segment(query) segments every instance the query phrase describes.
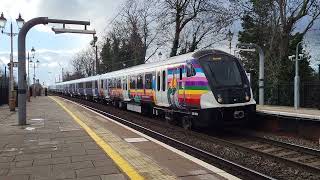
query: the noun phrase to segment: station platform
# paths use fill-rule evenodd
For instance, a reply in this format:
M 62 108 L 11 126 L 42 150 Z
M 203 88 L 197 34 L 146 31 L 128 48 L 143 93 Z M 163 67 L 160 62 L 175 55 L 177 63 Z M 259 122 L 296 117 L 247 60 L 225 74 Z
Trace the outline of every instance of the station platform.
M 294 109 L 294 107 L 284 106 L 265 105 L 261 106 L 262 105 L 257 105 L 256 110 L 259 113 L 277 116 L 290 117 L 294 119 L 296 118 L 300 119 L 309 120 L 313 120 L 320 121 L 320 110 L 316 109 L 302 108 Z
M 0 106 L 0 179 L 38 180 L 39 179 L 70 179 L 103 180 L 112 179 L 112 180 L 129 179 L 239 179 L 238 178 L 222 170 L 184 153 L 176 149 L 121 124 L 73 102 L 57 97 L 37 97 L 28 103 L 27 112 L 27 126 L 17 126 L 17 112 L 10 112 L 7 106 Z

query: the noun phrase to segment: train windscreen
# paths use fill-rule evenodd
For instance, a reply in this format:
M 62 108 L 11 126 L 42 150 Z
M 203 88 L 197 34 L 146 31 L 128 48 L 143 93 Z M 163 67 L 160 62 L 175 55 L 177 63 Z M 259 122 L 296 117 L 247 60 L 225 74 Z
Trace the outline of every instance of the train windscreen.
M 218 88 L 223 87 L 237 86 L 241 86 L 244 84 L 243 83 L 237 60 L 233 58 L 228 56 L 216 57 L 211 56 L 207 56 L 206 58 L 202 60 L 202 63 L 203 67 L 207 73 L 207 75 L 210 74 L 213 82 L 214 87 Z

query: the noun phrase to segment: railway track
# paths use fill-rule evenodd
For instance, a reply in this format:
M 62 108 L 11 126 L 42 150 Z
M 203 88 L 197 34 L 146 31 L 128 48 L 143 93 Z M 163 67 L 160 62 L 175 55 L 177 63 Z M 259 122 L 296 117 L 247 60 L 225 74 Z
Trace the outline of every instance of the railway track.
M 238 135 L 223 137 L 217 137 L 197 132 L 187 132 L 177 127 L 172 130 L 179 131 L 178 133 L 191 135 L 197 140 L 205 141 L 209 144 L 218 144 L 223 147 L 229 147 L 251 155 L 259 156 L 277 163 L 282 163 L 282 166 L 289 168 L 293 167 L 299 171 L 302 172 L 306 171 L 308 173 L 307 178 L 310 174 L 315 176 L 310 179 L 318 179 L 320 176 L 320 151 L 300 146 L 280 142 L 259 137 L 254 137 L 246 135 Z M 208 151 L 202 150 L 205 149 L 194 144 L 184 142 L 160 133 L 127 120 L 110 113 L 106 112 L 101 108 L 91 107 L 93 106 L 100 107 L 94 103 L 72 98 L 68 98 L 82 104 L 91 109 L 106 116 L 119 121 L 124 124 L 143 132 L 154 138 L 161 140 L 165 143 L 175 147 L 207 162 L 215 165 L 219 164 L 219 167 L 221 167 L 235 173 L 239 176 L 246 179 L 273 179 L 273 177 L 283 179 L 295 179 L 297 175 L 273 175 L 272 170 L 266 169 L 260 171 L 258 167 L 247 166 L 245 167 L 236 161 L 231 161 Z M 157 126 L 164 126 L 164 122 L 160 123 L 157 123 Z
M 293 144 L 281 142 L 256 136 L 246 134 L 242 133 L 239 137 L 239 133 L 232 136 L 225 136 L 221 138 L 212 137 L 214 142 L 220 141 L 220 142 L 248 152 L 249 153 L 259 154 L 259 155 L 279 161 L 294 167 L 300 168 L 315 173 L 320 173 L 320 151 L 316 149 L 311 148 Z

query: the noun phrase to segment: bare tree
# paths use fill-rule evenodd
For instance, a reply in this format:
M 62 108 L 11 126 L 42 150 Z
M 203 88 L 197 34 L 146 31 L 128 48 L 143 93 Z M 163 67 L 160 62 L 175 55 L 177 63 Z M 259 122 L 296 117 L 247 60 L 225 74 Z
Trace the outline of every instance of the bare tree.
M 95 60 L 95 53 L 91 47 L 90 47 L 86 49 L 82 51 L 81 51 L 74 56 L 72 60 L 71 64 L 73 68 L 73 73 L 86 76 L 86 77 L 91 76 L 94 74 Z
M 162 13 L 163 22 L 163 26 L 167 27 L 173 32 L 170 56 L 174 56 L 178 54 L 178 49 L 181 48 L 180 54 L 184 52 L 189 52 L 193 51 L 198 48 L 198 46 L 204 42 L 207 44 L 202 47 L 209 47 L 218 40 L 220 36 L 224 31 L 227 26 L 231 24 L 232 16 L 230 16 L 224 1 L 196 0 L 163 0 L 161 3 L 164 9 Z M 182 35 L 185 42 L 181 41 Z

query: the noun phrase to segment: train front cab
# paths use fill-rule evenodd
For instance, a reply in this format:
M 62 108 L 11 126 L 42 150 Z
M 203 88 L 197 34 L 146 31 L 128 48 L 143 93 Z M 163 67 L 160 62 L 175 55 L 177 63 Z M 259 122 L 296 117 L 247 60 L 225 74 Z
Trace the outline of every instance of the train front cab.
M 208 84 L 210 89 L 207 93 L 202 95 L 200 100 L 201 108 L 198 113 L 198 119 L 194 123 L 198 126 L 220 127 L 225 126 L 239 124 L 245 124 L 254 118 L 256 107 L 256 103 L 253 97 L 251 87 L 243 67 L 239 61 L 235 57 L 221 51 L 217 51 L 202 51 L 201 54 L 196 54 L 199 63 L 203 69 L 208 80 Z

